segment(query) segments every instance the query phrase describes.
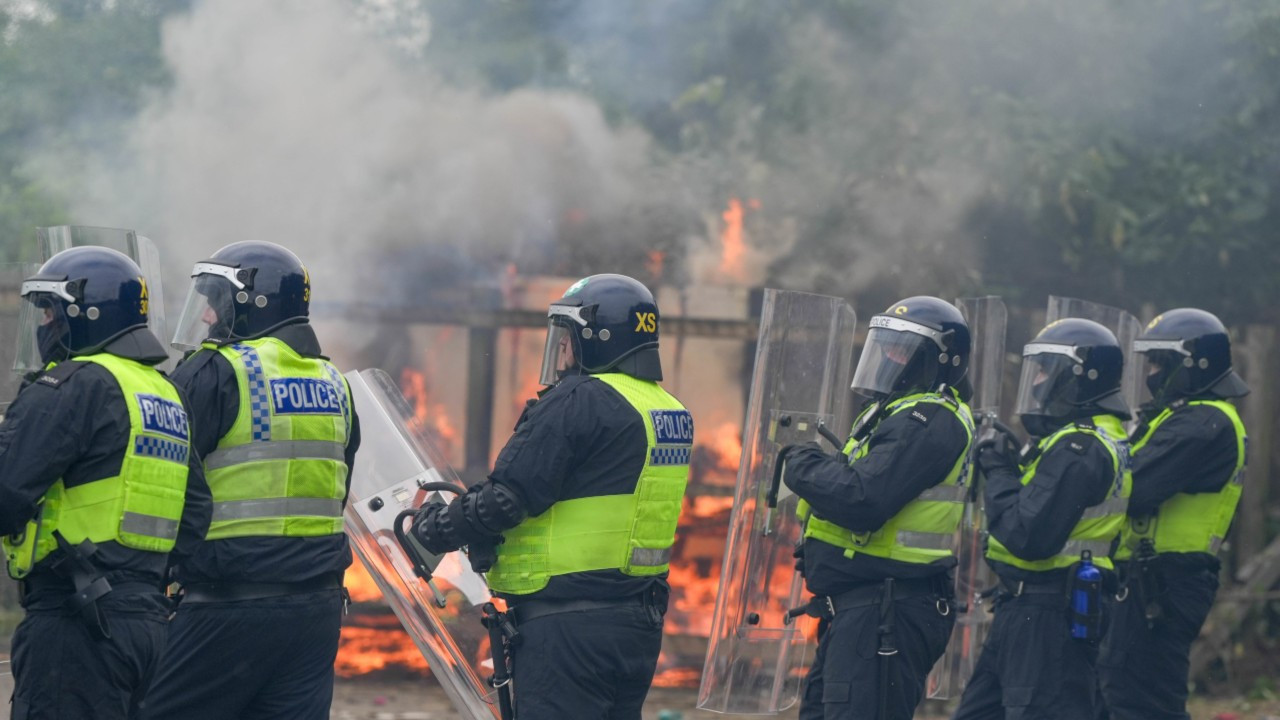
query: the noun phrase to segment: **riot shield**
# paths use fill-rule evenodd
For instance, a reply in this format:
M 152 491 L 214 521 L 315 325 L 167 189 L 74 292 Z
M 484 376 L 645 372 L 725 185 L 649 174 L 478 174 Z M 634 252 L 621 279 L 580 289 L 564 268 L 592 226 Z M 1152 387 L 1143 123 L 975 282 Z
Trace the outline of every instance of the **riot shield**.
M 1121 386 L 1122 396 L 1135 416 L 1140 400 L 1140 392 L 1144 385 L 1142 374 L 1143 364 L 1137 361 L 1132 350 L 1134 341 L 1142 331 L 1142 326 L 1135 316 L 1122 309 L 1078 299 L 1050 295 L 1046 311 L 1046 325 L 1063 318 L 1080 318 L 1096 321 L 1111 330 L 1116 337 L 1124 354 L 1124 369 Z
M 783 446 L 818 440 L 820 431 L 835 427 L 842 436 L 851 421 L 851 383 L 856 316 L 843 300 L 832 297 L 770 289 L 765 291 L 753 374 L 743 434 L 743 446 L 720 581 L 697 707 L 722 713 L 773 714 L 796 704 L 817 626 L 809 617 L 789 621 L 786 611 L 803 604 L 803 577 L 796 571 L 793 552 L 802 532 L 796 513 L 798 498 L 781 485 L 777 456 Z
M 18 358 L 27 346 L 34 344 L 35 338 L 22 338 L 19 333 L 21 328 L 34 327 L 35 320 L 24 321 L 25 315 L 36 310 L 34 306 L 22 300 L 20 293 L 22 281 L 36 272 L 38 266 L 33 263 L 0 263 L 0 338 L 5 339 L 0 344 L 0 367 L 9 366 L 16 372 L 0 374 L 0 417 L 15 397 L 21 384 L 22 376 L 18 370 Z
M 927 681 L 927 694 L 929 698 L 945 699 L 960 694 L 971 676 L 992 618 L 980 594 L 995 584 L 997 578 L 985 561 L 985 524 L 979 474 L 975 472 L 959 531 L 955 591 L 958 608 L 957 620 L 947 650 L 935 666 Z M 965 316 L 972 338 L 969 377 L 975 391 L 970 403 L 976 425 L 975 440 L 984 436 L 998 419 L 1003 378 L 1007 316 L 1006 308 L 999 297 L 958 298 L 955 303 Z
M 488 720 L 498 717 L 496 694 L 483 678 L 490 661 L 488 635 L 481 623 L 481 608 L 491 597 L 483 577 L 473 571 L 461 551 L 430 559 L 433 578 L 428 582 L 415 574 L 414 563 L 396 537 L 400 513 L 419 507 L 437 493 L 423 487 L 440 482 L 462 485 L 438 451 L 414 429 L 413 415 L 395 383 L 380 369 L 346 373 L 360 418 L 362 442 L 353 470 L 344 524 L 352 546 L 452 701 L 461 719 Z
M 163 345 L 167 340 L 164 312 L 164 299 L 159 251 L 151 240 L 130 230 L 81 226 L 57 226 L 37 229 L 41 262 L 46 261 L 55 254 L 72 247 L 85 246 L 98 246 L 111 248 L 128 256 L 138 264 L 145 278 L 150 299 L 148 316 L 150 328 Z

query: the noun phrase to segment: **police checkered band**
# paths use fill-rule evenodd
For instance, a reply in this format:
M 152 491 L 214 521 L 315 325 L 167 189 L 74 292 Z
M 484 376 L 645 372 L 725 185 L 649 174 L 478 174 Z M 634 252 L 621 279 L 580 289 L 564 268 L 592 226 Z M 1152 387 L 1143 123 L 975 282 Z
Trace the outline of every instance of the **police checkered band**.
M 346 385 L 339 371 L 332 365 L 324 362 L 323 367 L 330 380 L 334 383 L 338 391 L 339 403 L 346 427 L 346 436 L 350 438 L 351 428 L 351 417 Z
M 162 438 L 142 435 L 136 438 L 134 449 L 134 455 L 153 457 L 185 465 L 188 463 L 189 447 L 185 444 Z
M 690 461 L 691 450 L 691 446 L 656 446 L 651 451 L 650 464 L 656 466 L 667 466 L 688 465 Z
M 267 383 L 260 358 L 256 349 L 244 344 L 235 344 L 230 347 L 240 353 L 246 369 L 250 409 L 251 428 L 253 441 L 267 441 L 271 440 L 270 409 L 270 402 Z

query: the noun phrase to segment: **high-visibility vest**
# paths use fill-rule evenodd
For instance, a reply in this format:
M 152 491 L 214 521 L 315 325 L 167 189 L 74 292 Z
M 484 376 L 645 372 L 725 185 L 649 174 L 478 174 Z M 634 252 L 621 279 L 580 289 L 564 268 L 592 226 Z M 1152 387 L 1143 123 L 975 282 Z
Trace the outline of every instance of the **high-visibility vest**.
M 11 578 L 24 578 L 35 565 L 56 549 L 55 529 L 73 546 L 87 539 L 95 543 L 113 541 L 132 549 L 166 554 L 174 547 L 183 510 L 188 471 L 189 433 L 187 416 L 176 388 L 157 370 L 139 362 L 105 353 L 76 357 L 73 361 L 94 363 L 106 369 L 117 381 L 127 408 L 130 432 L 118 474 L 67 488 L 60 477 L 40 499 L 38 512 L 21 533 L 3 539 Z
M 1069 567 L 1080 561 L 1082 552 L 1089 551 L 1095 565 L 1108 569 L 1113 567 L 1109 555 L 1112 543 L 1123 527 L 1132 484 L 1129 444 L 1120 420 L 1112 415 L 1096 415 L 1087 423 L 1070 423 L 1040 441 L 1036 458 L 1024 472 L 1020 480 L 1024 486 L 1032 480 L 1041 459 L 1052 446 L 1074 434 L 1086 434 L 1100 440 L 1111 458 L 1113 478 L 1110 490 L 1101 502 L 1087 508 L 1072 530 L 1065 545 L 1053 557 L 1033 561 L 1019 558 L 1010 551 L 993 535 L 989 537 L 987 555 L 989 559 L 1031 571 L 1045 571 Z M 1075 482 L 1075 478 L 1063 478 L 1064 482 Z
M 1117 559 L 1128 559 L 1142 538 L 1151 539 L 1158 553 L 1183 553 L 1198 552 L 1217 554 L 1230 526 L 1241 495 L 1247 454 L 1247 435 L 1236 408 L 1224 400 L 1198 400 L 1186 402 L 1187 406 L 1205 405 L 1216 408 L 1227 416 L 1234 428 L 1238 457 L 1231 478 L 1219 491 L 1211 493 L 1179 493 L 1162 503 L 1154 517 L 1130 518 L 1124 530 L 1122 542 L 1117 552 Z M 1144 434 L 1132 447 L 1136 457 L 1148 443 L 1157 430 L 1176 410 L 1171 407 L 1165 409 L 1152 420 Z
M 214 504 L 208 540 L 252 536 L 307 537 L 341 534 L 348 468 L 344 457 L 351 430 L 351 396 L 345 379 L 331 363 L 319 358 L 304 358 L 284 342 L 272 336 L 228 345 L 204 345 L 227 359 L 234 369 L 239 391 L 239 412 L 233 425 L 203 461 Z
M 647 444 L 645 461 L 632 493 L 586 497 L 558 501 L 540 515 L 527 518 L 519 525 L 503 533 L 506 540 L 497 547 L 497 560 L 486 577 L 491 590 L 512 594 L 529 594 L 545 588 L 551 577 L 586 571 L 617 569 L 630 576 L 653 576 L 666 573 L 689 472 L 689 462 L 693 441 L 693 420 L 682 404 L 656 383 L 614 372 L 592 376 L 617 391 L 643 418 Z
M 857 533 L 815 515 L 807 502 L 801 500 L 797 507 L 797 514 L 804 526 L 804 537 L 844 548 L 847 559 L 861 554 L 915 564 L 928 564 L 954 555 L 958 528 L 962 516 L 967 489 L 972 477 L 971 447 L 975 431 L 970 408 L 954 394 L 919 393 L 900 398 L 885 407 L 886 417 L 909 411 L 921 403 L 940 404 L 959 419 L 966 432 L 965 447 L 942 482 L 926 490 L 906 505 L 880 528 L 871 532 Z M 866 439 L 856 442 L 851 438 L 844 448 L 851 466 L 868 453 L 869 445 Z

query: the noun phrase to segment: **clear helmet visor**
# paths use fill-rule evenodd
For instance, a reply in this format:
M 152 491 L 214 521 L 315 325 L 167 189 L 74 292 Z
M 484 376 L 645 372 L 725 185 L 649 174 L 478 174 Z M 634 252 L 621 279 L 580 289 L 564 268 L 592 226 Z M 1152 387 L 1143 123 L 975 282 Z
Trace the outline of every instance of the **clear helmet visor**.
M 868 333 L 851 386 L 854 391 L 868 396 L 885 395 L 903 391 L 925 380 L 924 363 L 925 358 L 936 358 L 938 351 L 932 339 L 914 332 L 872 326 Z
M 581 368 L 578 358 L 574 329 L 562 319 L 554 317 L 549 320 L 548 329 L 540 377 L 540 383 L 545 386 L 555 385 L 566 375 L 579 373 Z
M 1139 406 L 1166 402 L 1185 386 L 1187 369 L 1184 363 L 1191 355 L 1182 340 L 1139 340 L 1134 343 L 1134 351 L 1141 359 L 1141 382 L 1138 389 Z
M 1074 356 L 1074 348 L 1067 346 L 1045 346 L 1033 354 L 1024 354 L 1015 414 L 1057 417 L 1063 416 L 1070 412 L 1072 406 L 1069 401 L 1072 394 L 1071 390 L 1076 378 L 1072 368 L 1082 365 Z
M 63 312 L 61 303 L 53 301 L 48 295 L 41 293 L 24 294 L 25 301 L 20 308 L 18 339 L 15 357 L 14 370 L 23 373 L 39 371 L 48 366 L 49 362 L 62 359 L 70 354 L 69 348 L 71 341 L 68 322 Z
M 222 272 L 202 272 L 203 264 L 198 264 L 182 311 L 175 326 L 175 332 L 171 342 L 171 346 L 184 352 L 198 349 L 205 340 L 223 341 L 232 338 L 232 327 L 235 316 L 234 295 L 235 289 L 231 281 Z

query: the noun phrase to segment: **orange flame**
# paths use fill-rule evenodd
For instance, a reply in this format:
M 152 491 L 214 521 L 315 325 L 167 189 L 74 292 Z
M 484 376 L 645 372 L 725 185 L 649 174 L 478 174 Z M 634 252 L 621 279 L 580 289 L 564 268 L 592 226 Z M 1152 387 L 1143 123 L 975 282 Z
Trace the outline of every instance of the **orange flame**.
M 722 248 L 721 264 L 719 268 L 721 273 L 734 279 L 743 279 L 745 246 L 743 232 L 743 219 L 744 213 L 741 201 L 736 198 L 730 198 L 727 209 L 721 214 L 725 224 L 720 237 Z
M 443 403 L 433 403 L 429 394 L 424 373 L 412 368 L 404 368 L 401 373 L 400 388 L 413 410 L 412 429 L 416 431 L 426 431 L 447 456 L 451 456 L 453 449 L 459 438 L 459 433 L 449 417 Z

